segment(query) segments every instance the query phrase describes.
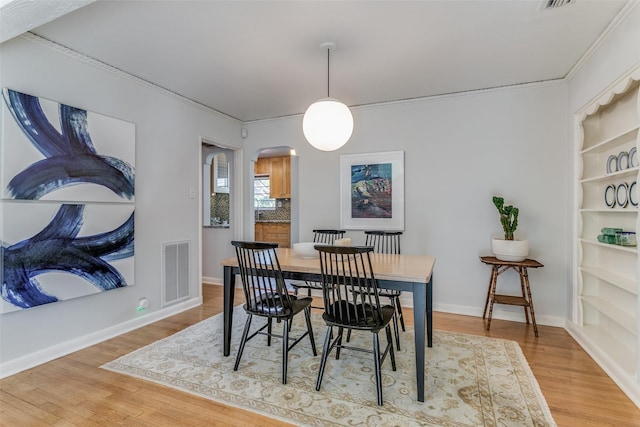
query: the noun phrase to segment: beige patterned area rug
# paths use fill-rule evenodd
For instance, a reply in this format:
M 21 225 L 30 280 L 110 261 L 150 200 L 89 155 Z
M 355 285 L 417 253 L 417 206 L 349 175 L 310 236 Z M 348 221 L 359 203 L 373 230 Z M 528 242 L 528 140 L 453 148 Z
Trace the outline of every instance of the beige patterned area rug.
M 330 358 L 327 364 L 321 390 L 316 393 L 315 386 L 323 340 L 326 328 L 319 314 L 313 314 L 314 333 L 319 354 L 313 358 L 308 339 L 304 339 L 290 352 L 287 385 L 281 385 L 281 343 L 278 338 L 268 348 L 264 336 L 257 336 L 247 344 L 238 371 L 234 372 L 233 365 L 245 317 L 242 307 L 235 307 L 231 355 L 224 358 L 222 347 L 222 315 L 217 315 L 166 338 L 105 364 L 102 368 L 162 384 L 172 388 L 302 426 L 555 426 L 547 404 L 518 344 L 512 341 L 438 331 L 434 332 L 433 347 L 426 350 L 426 364 L 425 403 L 417 402 L 412 330 L 408 328 L 401 336 L 402 350 L 396 353 L 397 371 L 393 373 L 389 360 L 383 363 L 383 407 L 377 405 L 372 355 L 343 349 L 340 359 Z M 371 333 L 362 333 L 352 335 L 352 344 L 372 347 Z M 304 328 L 304 317 L 300 315 L 295 318 L 292 337 Z M 254 317 L 254 326 L 262 320 Z M 381 333 L 381 342 L 387 341 Z

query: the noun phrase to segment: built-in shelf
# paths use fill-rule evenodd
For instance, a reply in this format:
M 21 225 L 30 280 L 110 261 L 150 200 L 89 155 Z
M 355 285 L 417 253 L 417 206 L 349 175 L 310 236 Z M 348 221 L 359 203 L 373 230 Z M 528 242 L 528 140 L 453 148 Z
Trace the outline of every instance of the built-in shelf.
M 591 208 L 579 209 L 579 212 L 594 213 L 613 213 L 618 214 L 627 213 L 637 215 L 639 210 L 637 207 L 632 207 L 630 208 Z
M 582 154 L 592 154 L 597 153 L 599 154 L 611 150 L 611 149 L 621 145 L 628 139 L 627 137 L 633 136 L 633 133 L 637 133 L 640 127 L 637 125 L 632 125 L 630 129 L 624 130 L 618 133 L 611 137 L 606 139 L 591 147 L 587 148 L 582 151 Z
M 612 172 L 612 173 L 595 176 L 583 179 L 579 182 L 584 183 L 595 182 L 610 181 L 614 181 L 621 178 L 630 177 L 634 177 L 638 174 L 639 168 L 637 167 L 633 167 L 620 171 Z
M 638 248 L 600 242 L 597 238 L 604 228 L 621 228 L 625 231 L 637 232 L 639 228 L 639 208 L 629 203 L 629 193 L 620 203 L 618 197 L 619 188 L 628 189 L 638 178 L 640 171 L 639 164 L 627 161 L 630 154 L 640 146 L 640 65 L 615 85 L 577 115 L 576 168 L 580 175 L 576 177 L 576 235 L 575 244 L 576 256 L 574 294 L 574 319 L 569 330 L 612 378 L 640 407 L 640 344 L 638 336 L 640 329 L 638 310 L 639 304 L 638 276 L 640 269 Z M 607 199 L 613 185 L 616 200 Z M 627 156 L 626 162 L 616 162 L 622 154 Z
M 637 336 L 637 318 L 626 313 L 620 310 L 618 306 L 602 297 L 582 295 L 582 300 L 596 309 L 601 314 L 612 320 L 617 324 L 625 328 L 629 332 Z
M 624 252 L 637 253 L 638 251 L 637 247 L 624 246 L 615 244 L 603 243 L 595 239 L 588 239 L 584 238 L 579 240 L 586 244 L 598 246 L 613 250 L 620 251 Z
M 608 283 L 634 295 L 638 295 L 637 285 L 635 281 L 622 276 L 616 273 L 610 271 L 604 268 L 582 267 L 581 271 L 595 278 L 608 282 Z
M 599 351 L 605 354 L 618 366 L 631 377 L 635 377 L 636 373 L 636 368 L 637 362 L 635 352 L 628 350 L 624 345 L 597 326 L 584 325 L 581 330 L 585 335 Z

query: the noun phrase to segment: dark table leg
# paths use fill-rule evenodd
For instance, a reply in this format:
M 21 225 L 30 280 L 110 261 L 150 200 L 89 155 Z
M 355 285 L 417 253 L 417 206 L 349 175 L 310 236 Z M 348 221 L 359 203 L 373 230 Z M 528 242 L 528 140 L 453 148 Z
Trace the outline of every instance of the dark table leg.
M 424 370 L 425 362 L 425 325 L 428 329 L 427 338 L 430 347 L 432 343 L 431 330 L 432 329 L 430 300 L 431 288 L 429 281 L 426 288 L 423 284 L 418 283 L 414 284 L 413 290 L 414 332 L 417 389 L 418 393 L 418 401 L 424 402 L 424 394 L 425 374 Z
M 427 284 L 426 295 L 426 302 L 427 324 L 427 335 L 428 347 L 432 347 L 433 343 L 432 341 L 433 323 L 432 319 L 433 315 L 433 301 L 432 303 L 433 295 L 433 288 L 432 283 L 433 273 Z
M 224 356 L 228 356 L 230 352 L 231 335 L 233 320 L 233 312 L 234 304 L 233 306 L 235 287 L 235 275 L 233 272 L 233 268 L 229 266 L 224 266 L 223 307 L 224 312 L 223 327 L 223 352 Z

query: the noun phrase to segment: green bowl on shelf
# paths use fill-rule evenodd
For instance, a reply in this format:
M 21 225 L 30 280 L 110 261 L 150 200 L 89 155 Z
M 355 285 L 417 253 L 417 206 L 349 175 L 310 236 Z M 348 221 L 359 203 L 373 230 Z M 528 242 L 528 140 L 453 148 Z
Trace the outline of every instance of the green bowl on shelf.
M 601 229 L 601 233 L 604 235 L 610 235 L 615 237 L 616 233 L 620 232 L 624 232 L 622 228 L 610 228 L 606 227 Z M 616 241 L 612 242 L 615 243 L 615 242 Z
M 598 241 L 602 243 L 612 244 L 616 244 L 616 235 L 602 234 L 597 236 Z

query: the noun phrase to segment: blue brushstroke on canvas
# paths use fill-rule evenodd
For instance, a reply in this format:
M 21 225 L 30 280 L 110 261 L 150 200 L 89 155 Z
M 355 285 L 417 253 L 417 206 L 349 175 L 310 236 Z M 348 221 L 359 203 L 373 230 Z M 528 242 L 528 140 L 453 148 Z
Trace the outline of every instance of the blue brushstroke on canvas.
M 65 204 L 61 206 L 55 216 L 43 230 L 34 236 L 7 247 L 2 247 L 4 281 L 2 287 L 2 298 L 8 302 L 22 308 L 27 308 L 57 301 L 57 297 L 45 293 L 40 287 L 36 278 L 38 275 L 54 271 L 67 272 L 83 278 L 102 291 L 128 286 L 120 273 L 107 262 L 132 256 L 134 248 L 134 219 L 133 214 L 120 226 L 114 230 L 91 236 L 77 237 L 83 223 L 84 205 Z
M 19 308 L 28 308 L 57 301 L 57 296 L 46 293 L 40 286 L 37 279 L 39 275 L 50 272 L 65 272 L 81 277 L 102 291 L 128 286 L 125 279 L 109 262 L 130 257 L 134 255 L 134 213 L 116 229 L 95 235 L 78 237 L 84 222 L 84 204 L 62 204 L 47 226 L 34 236 L 11 245 L 2 245 L 0 256 L 3 261 L 1 298 Z M 37 200 L 56 189 L 83 183 L 91 183 L 106 187 L 119 196 L 131 200 L 134 194 L 134 171 L 130 165 L 120 159 L 97 154 L 88 131 L 86 110 L 59 104 L 60 132 L 50 123 L 42 109 L 38 98 L 3 88 L 3 97 L 17 124 L 32 144 L 45 158 L 28 166 L 10 180 L 7 189 L 14 199 Z
M 3 95 L 5 102 L 19 126 L 32 143 L 46 158 L 31 165 L 12 178 L 6 188 L 15 199 L 36 200 L 56 189 L 81 183 L 93 183 L 106 187 L 119 196 L 131 199 L 134 194 L 134 173 L 132 167 L 122 160 L 97 154 L 87 130 L 87 114 L 84 110 L 60 104 L 60 122 L 62 133 L 58 132 L 47 119 L 40 105 L 38 98 L 4 88 Z

